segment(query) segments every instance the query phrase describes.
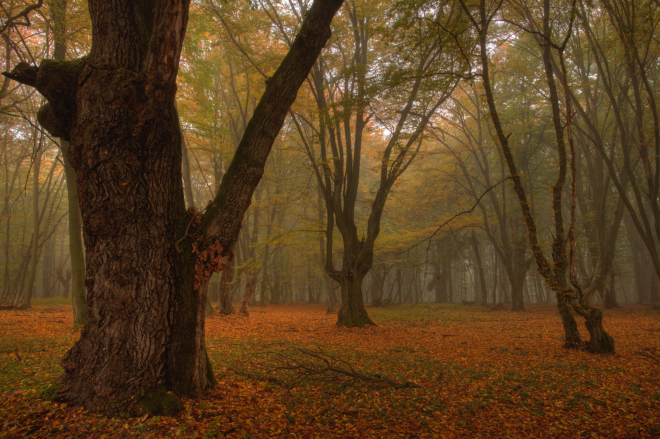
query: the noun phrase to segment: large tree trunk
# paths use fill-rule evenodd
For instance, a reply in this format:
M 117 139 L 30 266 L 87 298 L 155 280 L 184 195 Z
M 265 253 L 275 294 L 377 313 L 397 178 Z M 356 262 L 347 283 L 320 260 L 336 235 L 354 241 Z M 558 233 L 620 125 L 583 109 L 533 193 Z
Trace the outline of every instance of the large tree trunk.
M 364 248 L 362 243 L 356 238 L 344 244 L 344 254 L 342 267 L 335 279 L 339 282 L 341 289 L 341 307 L 338 313 L 337 325 L 351 327 L 363 327 L 367 325 L 375 325 L 368 315 L 364 306 L 362 291 L 362 283 L 365 276 L 371 268 L 372 263 L 373 251 Z
M 269 81 L 214 201 L 200 223 L 196 212 L 186 213 L 181 180 L 181 136 L 174 105 L 179 58 L 187 22 L 189 1 L 159 0 L 147 3 L 124 0 L 89 0 L 93 34 L 92 50 L 87 58 L 71 62 L 43 61 L 39 68 L 20 64 L 7 76 L 37 88 L 50 102 L 39 111 L 39 121 L 51 134 L 69 140 L 71 161 L 76 171 L 87 253 L 88 320 L 78 341 L 62 359 L 64 371 L 57 400 L 111 415 L 138 415 L 144 413 L 170 413 L 177 408 L 179 395 L 197 396 L 215 382 L 204 346 L 204 311 L 206 299 L 202 285 L 222 264 L 222 256 L 227 256 L 238 235 L 241 221 L 263 172 L 267 157 L 298 90 L 330 35 L 330 23 L 342 0 L 318 0 L 313 4 L 289 53 Z M 201 232 L 206 239 L 193 252 L 193 239 L 187 238 L 188 232 Z
M 342 275 L 340 283 L 341 289 L 341 307 L 338 313 L 337 325 L 351 327 L 363 327 L 367 325 L 375 325 L 368 315 L 364 306 L 362 294 L 362 282 L 364 278 L 364 274 L 349 270 L 342 270 Z

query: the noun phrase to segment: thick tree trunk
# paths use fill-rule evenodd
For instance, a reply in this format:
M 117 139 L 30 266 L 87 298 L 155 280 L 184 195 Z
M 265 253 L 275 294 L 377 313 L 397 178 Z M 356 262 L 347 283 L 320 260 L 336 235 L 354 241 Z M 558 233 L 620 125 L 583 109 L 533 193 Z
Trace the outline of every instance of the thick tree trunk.
M 368 315 L 364 306 L 362 294 L 362 282 L 365 276 L 358 271 L 342 270 L 340 283 L 341 289 L 341 307 L 338 313 L 337 325 L 351 327 L 363 327 L 367 325 L 375 325 Z
M 340 284 L 341 290 L 341 307 L 338 313 L 337 325 L 351 327 L 363 327 L 367 325 L 375 325 L 368 315 L 364 306 L 362 290 L 363 279 L 371 268 L 373 253 L 373 248 L 364 248 L 364 242 L 359 241 L 355 235 L 352 240 L 344 242 L 344 253 L 341 271 L 333 277 Z
M 51 134 L 70 141 L 70 159 L 76 171 L 87 253 L 88 320 L 78 341 L 61 360 L 64 371 L 57 399 L 110 415 L 140 415 L 144 413 L 172 413 L 178 406 L 178 395 L 199 396 L 206 387 L 215 383 L 204 345 L 204 314 L 206 298 L 202 284 L 220 267 L 236 241 L 244 214 L 264 170 L 266 159 L 297 92 L 330 35 L 330 23 L 342 0 L 316 0 L 309 10 L 300 31 L 284 61 L 270 79 L 214 200 L 201 222 L 196 213 L 186 214 L 181 179 L 181 134 L 173 106 L 179 58 L 187 22 L 189 1 L 158 0 L 148 3 L 125 0 L 89 0 L 93 34 L 92 50 L 87 58 L 72 62 L 43 61 L 39 69 L 22 63 L 6 76 L 37 88 L 50 102 L 39 111 L 38 120 Z M 200 232 L 205 239 L 194 251 L 189 233 Z
M 570 304 L 565 300 L 561 300 L 558 295 L 558 301 L 557 306 L 565 333 L 564 340 L 564 347 L 574 349 L 582 346 L 582 342 L 579 333 L 577 323 L 572 313 Z

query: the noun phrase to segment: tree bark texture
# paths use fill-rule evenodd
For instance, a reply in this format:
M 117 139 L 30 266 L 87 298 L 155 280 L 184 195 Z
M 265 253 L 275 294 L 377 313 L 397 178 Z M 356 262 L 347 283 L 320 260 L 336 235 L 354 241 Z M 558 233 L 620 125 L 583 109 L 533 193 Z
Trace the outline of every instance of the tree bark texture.
M 267 156 L 300 87 L 330 35 L 330 23 L 342 0 L 317 0 L 310 9 L 293 46 L 269 82 L 214 201 L 202 223 L 196 212 L 186 212 L 181 177 L 181 134 L 174 106 L 179 59 L 188 17 L 189 0 L 89 0 L 93 40 L 90 56 L 74 61 L 43 61 L 38 68 L 22 63 L 5 76 L 34 87 L 49 100 L 39 111 L 38 120 L 49 132 L 70 142 L 70 159 L 76 173 L 87 253 L 86 284 L 88 291 L 88 318 L 79 340 L 61 360 L 64 370 L 57 399 L 96 412 L 121 416 L 148 413 L 171 413 L 178 408 L 178 395 L 196 396 L 215 382 L 204 346 L 204 289 L 200 288 L 222 265 L 222 256 L 229 255 L 240 229 L 241 221 L 263 172 Z M 204 238 L 195 242 L 189 234 Z

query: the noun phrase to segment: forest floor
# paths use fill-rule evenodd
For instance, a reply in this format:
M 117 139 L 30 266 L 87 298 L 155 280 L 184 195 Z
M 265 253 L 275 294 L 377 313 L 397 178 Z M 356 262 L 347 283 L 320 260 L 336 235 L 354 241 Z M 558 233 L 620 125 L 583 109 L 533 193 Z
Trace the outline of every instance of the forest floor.
M 71 307 L 51 301 L 26 310 L 0 310 L 0 437 L 160 438 L 164 437 L 409 438 L 547 438 L 562 437 L 617 438 L 660 437 L 660 365 L 639 355 L 647 348 L 660 348 L 660 311 L 647 307 L 629 306 L 605 313 L 604 327 L 615 337 L 617 354 L 602 356 L 562 348 L 562 328 L 555 306 L 528 306 L 528 312 L 490 311 L 480 307 L 422 304 L 367 309 L 379 326 L 362 329 L 336 328 L 334 315 L 326 315 L 323 305 L 283 305 L 251 308 L 250 317 L 212 315 L 207 320 L 207 346 L 220 384 L 198 400 L 184 399 L 182 411 L 175 417 L 110 419 L 38 398 L 45 384 L 62 372 L 58 361 L 80 334 L 72 325 Z M 296 364 L 317 372 L 329 365 L 373 380 L 386 379 L 408 385 L 402 388 L 334 373 L 314 375 L 315 380 L 304 380 L 300 370 L 273 369 Z

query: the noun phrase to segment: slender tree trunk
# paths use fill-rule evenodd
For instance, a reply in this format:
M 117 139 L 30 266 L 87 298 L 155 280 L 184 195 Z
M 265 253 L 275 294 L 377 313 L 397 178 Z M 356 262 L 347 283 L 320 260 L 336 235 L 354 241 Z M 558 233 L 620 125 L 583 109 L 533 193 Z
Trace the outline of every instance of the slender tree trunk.
M 268 283 L 269 282 L 268 273 L 268 267 L 269 245 L 266 245 L 264 249 L 264 254 L 262 266 L 262 278 L 260 292 L 260 297 L 259 302 L 260 306 L 265 306 L 265 301 Z M 270 233 L 270 226 L 269 224 L 267 235 L 267 240 Z
M 471 233 L 471 240 L 476 263 L 475 266 L 475 275 L 478 279 L 478 285 L 479 293 L 478 297 L 475 297 L 475 300 L 478 304 L 483 306 L 487 304 L 487 290 L 486 283 L 482 261 L 476 234 L 473 229 Z
M 82 220 L 78 195 L 78 190 L 76 184 L 77 179 L 76 173 L 71 164 L 69 152 L 70 145 L 68 141 L 61 139 L 60 143 L 65 172 L 69 215 L 69 247 L 71 263 L 71 296 L 72 300 L 74 325 L 80 326 L 85 324 L 87 320 L 87 293 L 85 283 L 85 256 L 82 229 Z M 68 295 L 68 291 L 64 294 Z
M 39 205 L 39 177 L 42 153 L 42 143 L 41 138 L 38 143 L 33 166 L 33 193 L 32 198 L 33 218 L 33 222 L 32 250 L 30 264 L 30 270 L 26 290 L 23 301 L 22 306 L 28 309 L 31 305 L 31 300 L 37 271 L 38 259 L 40 218 Z M 39 137 L 43 138 L 43 135 Z
M 65 171 L 69 216 L 69 245 L 71 264 L 71 293 L 74 325 L 81 326 L 87 322 L 87 293 L 85 285 L 85 255 L 83 239 L 83 228 L 78 195 L 76 173 L 71 164 L 69 151 L 70 145 L 68 140 L 60 137 L 60 146 Z M 54 29 L 54 46 L 53 60 L 62 61 L 66 60 L 67 44 L 66 28 L 67 18 L 67 8 L 68 0 L 54 0 L 51 5 L 51 13 Z M 64 296 L 68 296 L 67 290 Z
M 233 280 L 235 271 L 233 257 L 227 265 L 227 269 L 222 272 L 218 295 L 219 295 L 219 303 L 218 310 L 221 314 L 228 315 L 232 314 L 234 311 L 232 305 Z
M 281 244 L 275 244 L 273 259 L 273 284 L 271 294 L 271 303 L 277 305 L 283 300 L 282 293 L 283 288 L 282 275 L 283 269 L 282 256 L 283 258 Z
M 616 296 L 615 285 L 615 275 L 613 270 L 610 270 L 610 285 L 604 296 L 604 303 L 605 309 L 617 309 L 621 307 L 617 300 Z

